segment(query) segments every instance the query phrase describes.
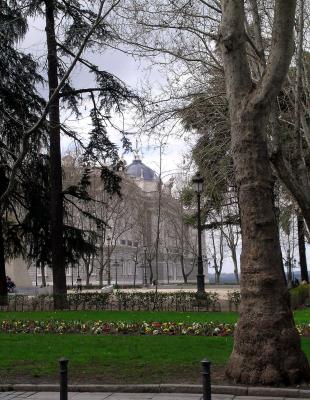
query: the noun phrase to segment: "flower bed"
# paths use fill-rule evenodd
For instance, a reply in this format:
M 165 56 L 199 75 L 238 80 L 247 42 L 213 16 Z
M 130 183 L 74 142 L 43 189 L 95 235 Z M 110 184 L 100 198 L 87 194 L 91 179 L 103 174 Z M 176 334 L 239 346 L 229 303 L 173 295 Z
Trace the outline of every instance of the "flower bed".
M 82 322 L 80 321 L 63 321 L 59 320 L 39 321 L 7 320 L 1 321 L 0 330 L 1 333 L 9 333 L 16 334 L 20 333 L 55 334 L 76 334 L 99 335 L 122 335 L 126 334 L 133 335 L 179 335 L 202 336 L 232 336 L 234 331 L 235 324 L 229 324 L 212 322 L 206 323 L 194 323 L 158 322 L 140 322 L 132 323 L 117 321 L 119 322 L 95 321 Z M 310 337 L 310 325 L 303 324 L 297 326 L 300 335 Z
M 43 321 L 3 320 L 0 326 L 0 332 L 5 333 L 43 333 L 64 334 L 68 333 L 73 334 L 100 334 L 104 335 L 109 334 L 155 335 L 184 335 L 207 336 L 227 336 L 233 334 L 234 324 L 206 323 L 187 323 L 165 322 L 140 322 L 132 323 L 117 321 L 118 322 L 95 321 L 82 322 L 80 321 L 59 321 L 55 320 Z

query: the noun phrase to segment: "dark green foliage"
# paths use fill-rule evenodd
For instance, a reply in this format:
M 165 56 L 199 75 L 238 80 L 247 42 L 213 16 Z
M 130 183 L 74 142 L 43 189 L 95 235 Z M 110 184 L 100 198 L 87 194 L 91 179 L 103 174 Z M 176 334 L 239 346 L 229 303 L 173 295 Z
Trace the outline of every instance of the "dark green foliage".
M 230 147 L 230 125 L 228 115 L 228 104 L 225 95 L 225 86 L 223 76 L 218 72 L 214 70 L 214 75 L 210 78 L 205 92 L 194 97 L 188 107 L 181 111 L 181 119 L 186 130 L 193 130 L 199 134 L 198 140 L 193 150 L 193 158 L 204 178 L 204 190 L 207 195 L 215 206 L 220 204 L 230 187 L 234 187 L 235 185 Z
M 310 294 L 310 285 L 308 284 L 302 284 L 298 286 L 297 287 L 290 290 L 290 297 L 291 305 L 292 309 L 297 309 L 297 308 L 302 306 L 307 302 L 309 302 Z

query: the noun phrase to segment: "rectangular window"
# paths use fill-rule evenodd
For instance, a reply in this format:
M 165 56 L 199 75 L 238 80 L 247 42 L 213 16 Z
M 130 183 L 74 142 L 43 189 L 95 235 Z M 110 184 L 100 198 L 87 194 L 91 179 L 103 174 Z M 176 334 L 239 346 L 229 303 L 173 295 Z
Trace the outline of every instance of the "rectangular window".
M 132 246 L 132 241 L 128 240 L 127 243 L 128 246 Z
M 126 240 L 121 240 L 120 243 L 121 241 L 121 245 L 126 245 Z

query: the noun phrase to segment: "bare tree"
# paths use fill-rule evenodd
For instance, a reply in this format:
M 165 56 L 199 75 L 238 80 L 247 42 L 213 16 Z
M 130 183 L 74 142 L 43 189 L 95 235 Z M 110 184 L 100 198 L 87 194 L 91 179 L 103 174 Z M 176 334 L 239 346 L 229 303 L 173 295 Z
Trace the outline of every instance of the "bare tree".
M 211 265 L 211 268 L 214 268 L 215 274 L 215 283 L 218 284 L 220 283 L 220 277 L 222 272 L 224 257 L 224 237 L 223 230 L 221 229 L 216 232 L 213 228 L 209 232 L 209 233 L 211 244 L 209 247 L 210 256 L 213 262 L 213 265 Z
M 236 329 L 234 348 L 227 365 L 226 374 L 237 382 L 248 383 L 275 384 L 280 382 L 291 383 L 310 379 L 309 363 L 301 350 L 300 341 L 289 305 L 289 298 L 282 271 L 282 260 L 273 201 L 273 182 L 267 149 L 266 132 L 267 122 L 271 112 L 271 104 L 275 101 L 287 74 L 293 50 L 293 30 L 296 4 L 294 0 L 276 0 L 274 8 L 273 31 L 269 58 L 261 79 L 254 85 L 250 70 L 247 49 L 247 37 L 245 29 L 245 18 L 244 1 L 223 0 L 220 33 L 220 45 L 225 73 L 226 90 L 229 102 L 232 144 L 232 152 L 239 195 L 242 237 L 241 269 L 242 273 L 241 288 L 242 303 L 239 322 Z

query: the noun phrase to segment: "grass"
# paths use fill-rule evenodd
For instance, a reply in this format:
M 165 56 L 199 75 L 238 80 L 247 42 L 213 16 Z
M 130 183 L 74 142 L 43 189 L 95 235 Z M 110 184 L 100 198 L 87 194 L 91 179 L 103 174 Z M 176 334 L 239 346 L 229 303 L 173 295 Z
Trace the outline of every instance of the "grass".
M 233 346 L 233 337 L 205 337 L 183 336 L 179 337 L 161 336 L 150 337 L 146 336 L 119 336 L 45 335 L 20 334 L 16 335 L 6 334 L 0 334 L 0 374 L 2 383 L 16 381 L 57 381 L 58 365 L 57 360 L 63 356 L 68 357 L 71 382 L 82 382 L 119 383 L 148 383 L 171 382 L 196 383 L 200 378 L 200 362 L 205 356 L 212 362 L 214 370 L 224 372 L 222 367 L 228 358 Z M 302 346 L 309 360 L 310 358 L 310 338 L 302 338 Z
M 49 380 L 57 380 L 58 359 L 63 356 L 70 358 L 70 375 L 73 380 L 89 382 L 100 376 L 100 382 L 111 383 L 154 383 L 184 380 L 184 373 L 191 382 L 199 379 L 200 361 L 207 355 L 214 364 L 224 364 L 232 349 L 232 338 L 200 337 L 162 337 L 133 336 L 129 337 L 119 336 L 46 335 L 42 336 L 22 334 L 16 335 L 0 334 L 0 372 L 1 380 L 11 381 L 16 377 L 19 382 L 21 377 L 27 381 L 31 378 L 39 378 Z
M 234 312 L 155 312 L 133 311 L 64 311 L 50 312 L 46 311 L 28 312 L 0 312 L 0 320 L 8 319 L 31 320 L 47 320 L 51 319 L 60 320 L 75 320 L 88 321 L 92 320 L 115 321 L 126 321 L 130 322 L 143 321 L 147 322 L 151 321 L 170 322 L 168 321 L 181 322 L 204 322 L 213 321 L 231 323 L 237 322 L 238 318 L 238 313 Z M 297 310 L 294 314 L 295 322 L 299 324 L 304 323 L 310 323 L 310 308 L 305 308 L 307 309 Z
M 171 321 L 180 322 L 196 322 L 219 321 L 235 323 L 238 317 L 238 313 L 228 312 L 209 312 L 205 313 L 201 312 L 163 312 L 141 311 L 67 311 L 47 312 L 43 311 L 33 312 L 0 312 L 0 320 L 7 319 L 41 320 L 47 320 L 51 319 L 60 320 L 75 320 L 88 321 L 92 320 L 115 321 L 125 321 L 129 322 L 146 321 L 146 322 L 153 321 L 167 322 Z
M 198 383 L 200 379 L 200 361 L 206 356 L 213 364 L 213 383 L 224 383 L 224 370 L 223 365 L 227 361 L 233 345 L 233 338 L 229 337 L 159 336 L 104 336 L 66 335 L 0 334 L 0 383 L 25 382 L 58 382 L 58 359 L 63 356 L 70 358 L 70 382 L 103 383 L 162 383 L 166 382 L 185 383 Z M 5 319 L 30 320 L 77 320 L 86 321 L 95 320 L 118 321 L 147 321 L 204 322 L 213 321 L 235 323 L 238 318 L 238 314 L 234 312 L 145 312 L 115 311 L 75 311 L 41 312 L 0 312 L 0 321 Z M 310 323 L 310 309 L 295 311 L 294 316 L 296 323 Z M 310 361 L 310 338 L 302 338 L 303 349 Z

